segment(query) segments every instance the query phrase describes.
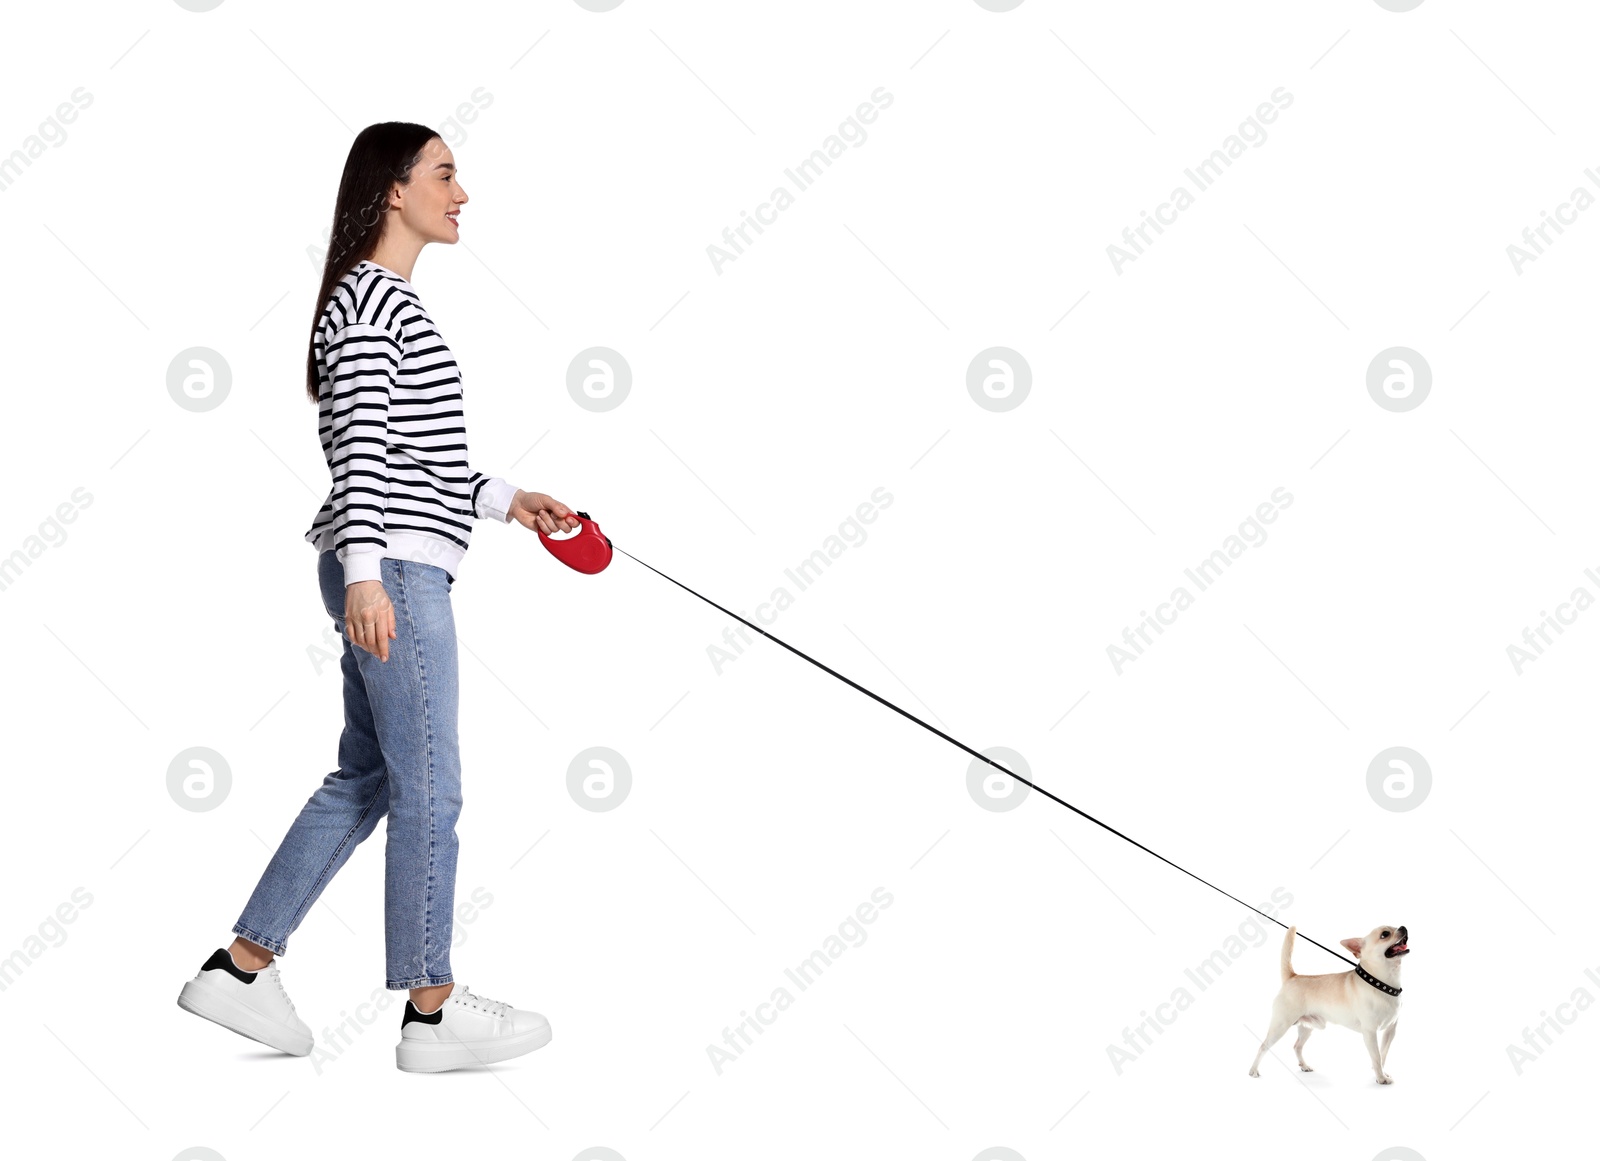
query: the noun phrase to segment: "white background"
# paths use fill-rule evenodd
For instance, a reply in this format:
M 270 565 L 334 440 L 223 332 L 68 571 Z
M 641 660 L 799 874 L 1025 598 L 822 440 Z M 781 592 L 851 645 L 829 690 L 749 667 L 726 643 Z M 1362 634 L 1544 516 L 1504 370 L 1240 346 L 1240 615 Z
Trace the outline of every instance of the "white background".
M 1565 1152 L 1600 1023 L 1591 1007 L 1519 1073 L 1507 1050 L 1579 990 L 1600 998 L 1600 946 L 1592 919 L 1593 705 L 1600 613 L 1584 614 L 1519 676 L 1506 649 L 1600 567 L 1593 515 L 1595 212 L 1578 218 L 1518 274 L 1506 246 L 1594 182 L 1593 24 L 1582 4 L 1119 5 L 645 3 L 598 14 L 555 0 L 525 5 L 102 4 L 21 12 L 7 55 L 0 153 L 23 148 L 80 85 L 93 101 L 7 188 L 8 456 L 0 552 L 29 559 L 0 595 L 11 755 L 0 956 L 17 951 L 79 886 L 93 898 L 2 991 L 13 1129 L 54 1155 L 332 1156 L 359 1147 L 569 1158 L 600 1144 L 628 1157 L 1189 1155 L 1366 1159 L 1403 1145 L 1431 1160 Z M 382 832 L 359 850 L 291 939 L 283 979 L 332 1062 L 282 1056 L 182 1013 L 173 997 L 228 932 L 280 835 L 335 761 L 342 713 L 306 531 L 329 486 L 302 375 L 322 237 L 353 133 L 392 118 L 441 128 L 469 195 L 458 246 L 425 248 L 412 281 L 464 367 L 473 464 L 592 513 L 619 546 L 747 617 L 781 584 L 796 598 L 770 630 L 973 747 L 1009 746 L 1042 785 L 1253 904 L 1287 891 L 1284 919 L 1325 944 L 1393 922 L 1413 933 L 1390 1086 L 1375 1085 L 1359 1036 L 1336 1027 L 1312 1036 L 1302 1077 L 1287 1038 L 1246 1078 L 1278 982 L 1276 926 L 1202 993 L 1185 977 L 1252 914 L 1044 798 L 984 810 L 968 791 L 968 755 L 768 641 L 717 672 L 706 654 L 731 619 L 623 556 L 592 578 L 561 568 L 524 529 L 479 523 L 456 587 L 465 793 L 457 899 L 487 893 L 453 959 L 469 987 L 549 1016 L 552 1044 L 493 1070 L 410 1077 L 393 1068 L 400 1000 L 343 1042 L 330 1031 L 383 989 Z M 1119 676 L 1106 651 L 1281 486 L 1294 498 L 1256 545 Z M 716 271 L 706 252 L 882 85 L 894 102 L 737 260 Z M 1294 103 L 1120 275 L 1106 252 L 1281 86 Z M 615 411 L 587 412 L 566 391 L 568 362 L 594 344 L 626 357 L 634 386 Z M 566 790 L 568 762 L 596 744 L 626 756 L 634 786 L 614 811 L 582 810 Z M 1367 364 L 1395 344 L 1425 356 L 1434 385 L 1419 408 L 1393 414 L 1367 394 Z M 1416 810 L 1385 811 L 1367 793 L 1367 763 L 1396 744 L 1425 755 L 1434 783 Z M 993 345 L 1026 358 L 1033 388 L 1012 411 L 983 410 L 965 389 L 968 362 Z M 166 791 L 168 765 L 195 745 L 224 756 L 233 788 L 213 811 L 181 810 Z M 168 395 L 168 364 L 190 346 L 215 350 L 233 376 L 221 406 L 196 414 Z M 882 886 L 894 901 L 806 992 L 785 978 Z M 810 589 L 785 578 L 882 486 L 893 501 Z M 707 1049 L 782 984 L 795 1000 L 719 1075 Z M 1183 985 L 1195 1000 L 1133 1063 L 1114 1067 L 1107 1049 Z M 48 524 L 79 487 L 93 498 L 68 526 Z M 1301 941 L 1300 971 L 1340 967 Z

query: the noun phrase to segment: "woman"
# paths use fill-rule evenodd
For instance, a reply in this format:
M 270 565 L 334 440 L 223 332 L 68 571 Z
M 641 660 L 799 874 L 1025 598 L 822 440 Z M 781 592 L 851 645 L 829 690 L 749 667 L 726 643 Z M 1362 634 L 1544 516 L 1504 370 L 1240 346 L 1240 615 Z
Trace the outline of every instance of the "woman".
M 319 581 L 325 608 L 346 637 L 342 660 L 345 725 L 339 746 L 339 766 L 308 800 L 276 851 L 234 927 L 232 946 L 216 949 L 178 998 L 184 1009 L 293 1055 L 309 1055 L 314 1040 L 283 988 L 275 958 L 330 880 L 386 812 L 385 919 L 387 989 L 408 991 L 396 1061 L 402 1070 L 433 1072 L 509 1059 L 547 1044 L 552 1033 L 544 1016 L 476 995 L 454 980 L 450 960 L 461 792 L 457 726 L 457 657 L 450 594 L 475 518 L 517 523 L 552 534 L 580 526 L 568 506 L 469 467 L 459 369 L 409 281 L 418 253 L 428 242 L 456 243 L 460 207 L 467 202 L 449 147 L 426 125 L 394 122 L 370 126 L 356 137 L 345 163 L 307 360 L 307 394 L 318 406 L 321 439 L 333 487 L 305 537 L 318 551 Z

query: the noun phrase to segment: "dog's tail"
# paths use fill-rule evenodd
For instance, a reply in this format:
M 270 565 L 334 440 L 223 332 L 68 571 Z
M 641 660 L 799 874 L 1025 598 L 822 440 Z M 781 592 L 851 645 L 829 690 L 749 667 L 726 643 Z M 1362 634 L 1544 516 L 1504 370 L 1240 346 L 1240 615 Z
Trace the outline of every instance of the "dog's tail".
M 1285 983 L 1296 975 L 1291 965 L 1291 958 L 1297 929 L 1293 926 L 1289 926 L 1282 947 L 1280 964 L 1282 978 Z

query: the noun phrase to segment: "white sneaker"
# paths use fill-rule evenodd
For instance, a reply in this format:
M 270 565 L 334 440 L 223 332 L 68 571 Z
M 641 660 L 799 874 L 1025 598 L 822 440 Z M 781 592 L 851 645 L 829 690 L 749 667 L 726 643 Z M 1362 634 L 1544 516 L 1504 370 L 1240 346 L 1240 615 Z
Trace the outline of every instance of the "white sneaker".
M 404 1010 L 400 1041 L 396 1049 L 397 1068 L 410 1072 L 437 1072 L 504 1061 L 530 1052 L 550 1042 L 552 1029 L 543 1015 L 474 994 L 458 981 L 447 999 L 436 1012 L 424 1014 L 407 998 Z
M 212 1021 L 239 1034 L 292 1055 L 305 1056 L 312 1052 L 313 1038 L 310 1028 L 299 1018 L 280 980 L 276 958 L 258 971 L 247 972 L 238 967 L 227 949 L 218 948 L 202 966 L 196 977 L 184 985 L 176 1003 L 185 1010 Z

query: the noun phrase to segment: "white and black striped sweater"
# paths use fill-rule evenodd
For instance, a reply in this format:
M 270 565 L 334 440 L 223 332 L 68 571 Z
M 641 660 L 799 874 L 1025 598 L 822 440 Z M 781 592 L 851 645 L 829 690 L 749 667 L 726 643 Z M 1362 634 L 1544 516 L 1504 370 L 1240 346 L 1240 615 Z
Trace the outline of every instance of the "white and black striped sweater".
M 469 468 L 460 373 L 452 354 L 408 281 L 386 267 L 363 259 L 336 284 L 323 313 L 315 347 L 319 379 L 319 434 L 332 477 L 332 490 L 304 538 L 319 552 L 335 549 L 347 584 L 380 578 L 381 558 L 414 560 L 443 567 L 452 579 L 468 547 L 473 518 L 509 521 L 509 508 L 517 489 L 506 481 Z

